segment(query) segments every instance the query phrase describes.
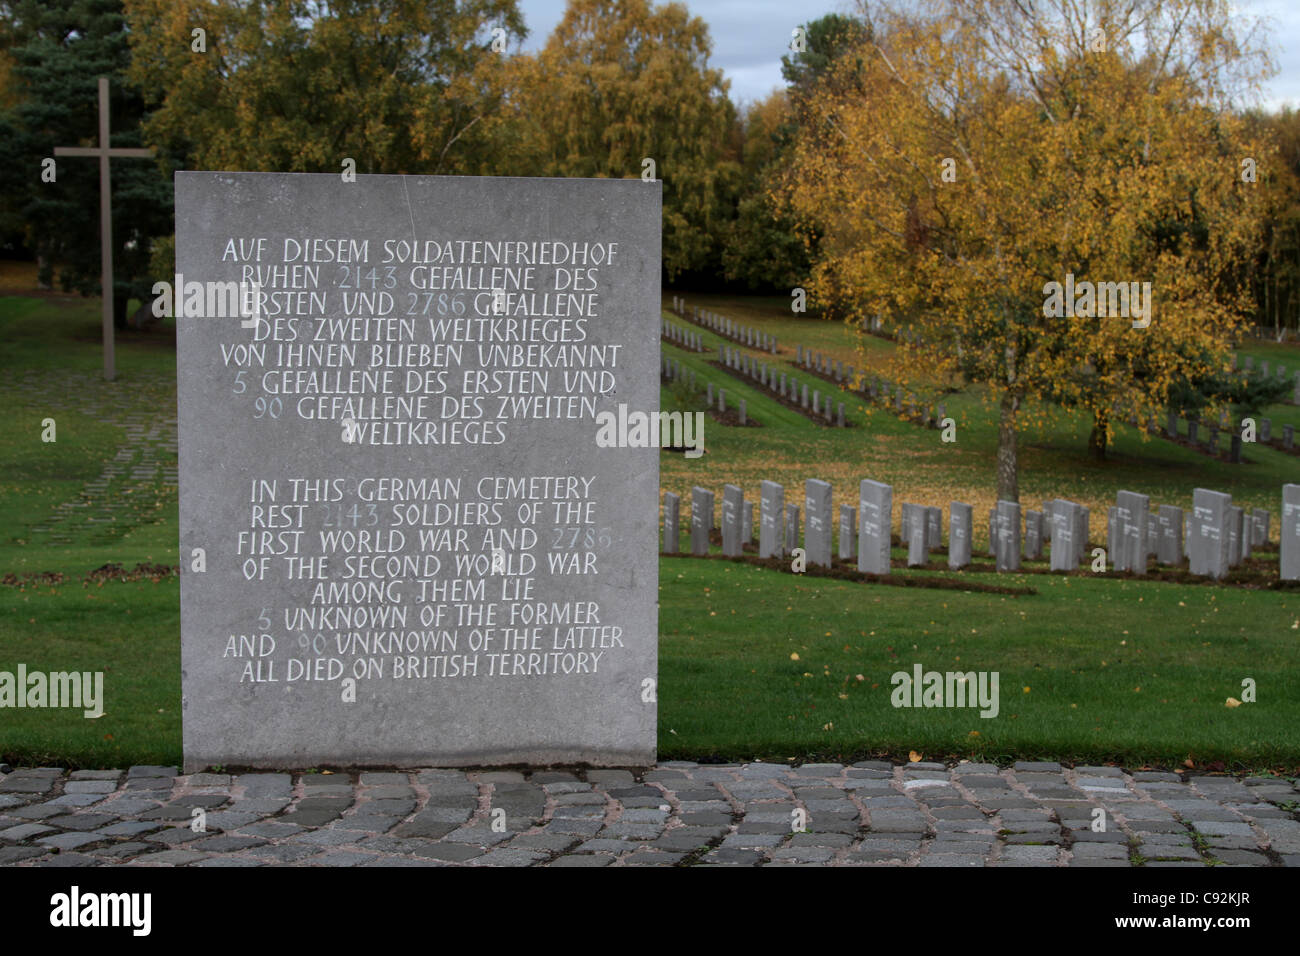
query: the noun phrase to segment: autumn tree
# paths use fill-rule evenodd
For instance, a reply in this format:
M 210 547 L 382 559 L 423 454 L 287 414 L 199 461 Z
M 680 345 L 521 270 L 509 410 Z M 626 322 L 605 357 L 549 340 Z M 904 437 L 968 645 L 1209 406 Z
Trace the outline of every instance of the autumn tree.
M 1278 149 L 1278 161 L 1255 171 L 1261 186 L 1268 194 L 1268 208 L 1265 221 L 1263 242 L 1256 262 L 1250 264 L 1249 273 L 1255 292 L 1255 298 L 1261 326 L 1270 326 L 1280 342 L 1286 331 L 1300 328 L 1300 111 L 1285 107 L 1272 115 L 1253 110 L 1247 117 L 1261 135 L 1269 139 Z
M 800 25 L 798 39 L 792 39 L 790 52 L 782 56 L 782 74 L 788 86 L 749 106 L 743 114 L 744 143 L 741 155 L 742 185 L 734 219 L 726 227 L 722 259 L 726 279 L 740 282 L 751 292 L 785 292 L 800 284 L 808 271 L 817 240 L 816 228 L 802 228 L 774 198 L 773 187 L 787 175 L 791 154 L 800 125 L 810 121 L 807 103 L 819 84 L 844 77 L 832 74 L 830 67 L 842 53 L 859 51 L 861 42 L 870 34 L 870 26 L 854 16 L 830 14 Z
M 1083 7 L 1065 0 L 1028 5 L 989 0 L 928 0 L 916 10 L 882 9 L 856 57 L 841 56 L 835 69 L 854 69 L 853 84 L 822 84 L 809 101 L 822 122 L 803 127 L 786 200 L 799 215 L 818 222 L 825 231 L 810 290 L 857 324 L 880 313 L 890 323 L 910 325 L 920 338 L 899 348 L 904 368 L 918 377 L 935 373 L 984 387 L 998 413 L 997 485 L 999 498 L 1018 500 L 1018 434 L 1048 399 L 1086 409 L 1106 440 L 1115 412 L 1146 419 L 1164 407 L 1177 383 L 1225 367 L 1227 340 L 1250 309 L 1237 265 L 1254 254 L 1262 194 L 1241 176 L 1243 156 L 1271 162 L 1270 150 L 1250 136 L 1233 105 L 1268 66 L 1249 31 L 1215 4 L 1192 0 L 1136 0 Z M 1102 289 L 1101 300 L 1077 298 L 1063 315 L 1051 314 L 1051 284 Z M 1141 314 L 1148 282 L 1150 310 Z
M 330 3 L 293 0 L 125 0 L 132 31 L 133 58 L 131 76 L 157 108 L 146 129 L 151 142 L 183 145 L 194 168 L 276 171 L 340 171 L 346 157 L 363 173 L 479 173 L 495 153 L 494 137 L 505 90 L 504 50 L 526 33 L 515 0 L 339 0 Z
M 741 154 L 742 185 L 734 219 L 725 227 L 722 263 L 726 279 L 743 284 L 751 292 L 787 292 L 800 283 L 810 264 L 808 250 L 792 220 L 772 203 L 769 186 L 780 178 L 787 163 L 794 129 L 786 90 L 777 90 L 745 111 L 743 118 L 744 138 Z
M 706 24 L 677 2 L 655 5 L 647 0 L 569 0 L 564 16 L 535 57 L 520 58 L 516 100 L 520 141 L 516 167 L 522 175 L 625 178 L 642 176 L 646 160 L 653 160 L 653 176 L 663 181 L 663 268 L 669 280 L 687 273 L 719 272 L 720 236 L 739 185 L 738 157 L 728 139 L 735 115 L 721 71 L 708 65 L 711 43 Z

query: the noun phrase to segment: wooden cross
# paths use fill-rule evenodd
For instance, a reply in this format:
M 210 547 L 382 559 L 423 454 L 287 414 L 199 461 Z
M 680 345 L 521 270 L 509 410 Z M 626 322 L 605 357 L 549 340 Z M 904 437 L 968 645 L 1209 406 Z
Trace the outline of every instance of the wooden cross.
M 101 271 L 104 370 L 105 380 L 112 381 L 115 377 L 113 306 L 113 269 L 111 208 L 110 159 L 120 157 L 149 158 L 154 155 L 152 150 L 145 148 L 110 148 L 109 77 L 102 76 L 98 80 L 98 121 L 99 147 L 54 147 L 55 156 L 99 157 L 100 167 Z

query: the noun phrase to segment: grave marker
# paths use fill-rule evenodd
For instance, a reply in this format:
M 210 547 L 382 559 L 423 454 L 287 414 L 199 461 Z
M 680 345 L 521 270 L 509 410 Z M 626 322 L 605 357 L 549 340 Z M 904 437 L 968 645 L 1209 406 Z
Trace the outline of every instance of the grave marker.
M 858 562 L 858 571 L 874 574 L 888 574 L 890 570 L 892 515 L 892 489 L 889 485 L 871 480 L 862 480 L 860 484 Z
M 1157 548 L 1157 561 L 1164 565 L 1179 565 L 1183 559 L 1183 546 L 1184 514 L 1183 509 L 1174 506 L 1160 505 L 1158 512 L 1158 518 L 1160 525 L 1160 531 Z
M 1280 576 L 1282 580 L 1300 580 L 1300 484 L 1288 483 L 1282 487 L 1282 507 L 1280 527 Z
M 735 557 L 743 555 L 741 529 L 744 501 L 743 490 L 737 486 L 727 483 L 723 488 L 722 511 L 722 551 L 725 556 Z
M 907 563 L 909 567 L 923 566 L 928 563 L 928 536 L 926 508 L 920 505 L 906 503 L 902 505 L 905 540 L 908 550 Z
M 1019 571 L 1021 558 L 1021 529 L 1020 506 L 1017 502 L 998 500 L 995 511 L 997 538 L 996 571 Z
M 1075 539 L 1080 523 L 1078 504 L 1064 499 L 1055 499 L 1052 505 L 1052 521 L 1050 567 L 1051 571 L 1072 571 L 1078 569 L 1079 553 Z
M 760 501 L 759 558 L 780 558 L 783 554 L 783 535 L 784 495 L 783 486 L 777 483 L 765 480 L 761 482 Z
M 695 486 L 692 490 L 691 539 L 692 554 L 700 556 L 709 554 L 710 535 L 714 522 L 714 512 L 715 494 L 710 490 Z
M 950 502 L 949 552 L 948 561 L 949 568 L 954 570 L 969 567 L 972 551 L 973 506 L 957 502 Z
M 1189 557 L 1189 570 L 1194 574 L 1207 576 L 1218 580 L 1226 575 L 1228 567 L 1229 544 L 1228 523 L 1232 496 L 1206 489 L 1195 488 L 1188 547 Z
M 248 267 L 303 275 L 301 288 L 265 290 L 261 318 L 177 317 L 181 554 L 204 548 L 207 570 L 181 576 L 183 750 L 186 771 L 216 764 L 283 768 L 319 766 L 644 765 L 655 762 L 656 706 L 641 694 L 657 680 L 658 447 L 600 448 L 597 414 L 656 409 L 662 187 L 637 181 L 362 175 L 180 172 L 175 175 L 176 271 L 192 281 L 237 284 Z M 437 249 L 449 268 L 489 254 L 512 265 L 528 258 L 533 279 L 506 297 L 522 358 L 491 357 L 487 342 L 497 296 L 486 290 L 423 296 L 416 275 Z M 536 377 L 544 385 L 507 408 L 460 391 L 473 372 L 491 381 L 502 367 Z M 563 292 L 556 262 L 600 258 L 598 296 Z M 556 309 L 590 314 L 583 343 L 548 345 Z M 566 388 L 559 373 L 527 355 L 557 348 L 591 379 L 591 387 Z M 537 651 L 508 653 L 502 628 L 540 627 Z M 231 345 L 249 347 L 242 368 L 221 358 Z M 535 620 L 543 606 L 564 614 L 568 624 Z M 333 348 L 302 348 L 318 335 Z M 249 531 L 274 520 L 275 535 Z M 574 625 L 600 622 L 594 637 Z M 417 658 L 404 653 L 411 639 L 422 649 Z
M 856 509 L 848 505 L 841 505 L 839 509 L 839 544 L 838 553 L 840 558 L 845 560 L 852 559 L 855 554 L 857 518 Z
M 664 511 L 663 552 L 675 554 L 679 549 L 679 515 L 680 503 L 679 496 L 670 492 L 665 492 L 663 502 Z
M 829 483 L 816 479 L 808 479 L 805 483 L 805 504 L 806 514 L 805 545 L 808 563 L 828 568 L 832 566 L 832 533 L 831 529 L 832 487 Z

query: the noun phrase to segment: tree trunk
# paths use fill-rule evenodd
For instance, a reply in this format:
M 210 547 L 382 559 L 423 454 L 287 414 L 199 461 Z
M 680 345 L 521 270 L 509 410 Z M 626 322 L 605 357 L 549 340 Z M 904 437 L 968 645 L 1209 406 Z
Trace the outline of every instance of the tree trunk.
M 1019 502 L 1016 419 L 1020 403 L 1020 397 L 1008 391 L 1003 393 L 1001 401 L 997 458 L 997 479 L 998 499 L 1013 502 Z
M 1093 458 L 1102 461 L 1106 460 L 1109 429 L 1109 413 L 1103 409 L 1095 409 L 1094 414 L 1094 421 L 1089 440 L 1089 450 Z

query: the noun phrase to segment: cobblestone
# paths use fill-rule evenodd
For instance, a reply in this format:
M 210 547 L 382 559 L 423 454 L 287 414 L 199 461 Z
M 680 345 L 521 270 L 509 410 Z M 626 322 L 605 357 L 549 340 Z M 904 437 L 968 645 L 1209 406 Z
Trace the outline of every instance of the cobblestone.
M 990 764 L 916 764 L 897 768 L 876 760 L 855 765 L 697 765 L 680 761 L 643 771 L 621 769 L 471 772 L 443 770 L 294 775 L 273 773 L 179 775 L 175 766 L 94 771 L 19 768 L 0 776 L 0 866 L 138 865 L 147 866 L 590 866 L 777 865 L 1006 866 L 1180 865 L 1285 866 L 1300 864 L 1300 822 L 1292 811 L 1292 782 L 1278 778 L 1187 777 L 1172 773 L 1025 762 L 1006 770 Z M 1107 830 L 1092 831 L 1093 811 L 1104 805 Z M 807 811 L 805 832 L 792 832 L 795 809 Z

